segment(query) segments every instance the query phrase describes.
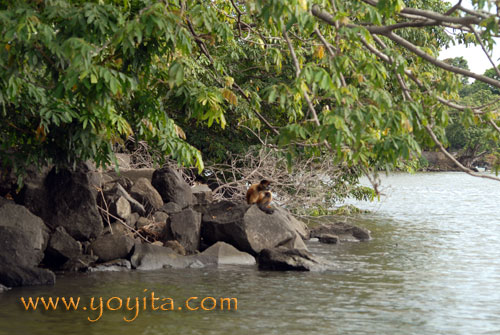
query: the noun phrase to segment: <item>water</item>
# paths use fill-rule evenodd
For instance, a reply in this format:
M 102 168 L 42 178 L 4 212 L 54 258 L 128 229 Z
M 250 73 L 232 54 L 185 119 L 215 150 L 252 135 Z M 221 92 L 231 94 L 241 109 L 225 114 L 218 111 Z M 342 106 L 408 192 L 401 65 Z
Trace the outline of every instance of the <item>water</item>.
M 260 272 L 253 268 L 227 267 L 220 269 L 194 269 L 147 272 L 108 273 L 60 276 L 55 287 L 35 287 L 15 289 L 0 295 L 0 334 L 135 334 L 390 334 L 500 334 L 500 216 L 497 209 L 500 199 L 499 183 L 456 173 L 427 173 L 415 175 L 396 174 L 383 178 L 384 195 L 378 203 L 354 202 L 357 206 L 374 211 L 355 218 L 356 223 L 371 230 L 373 238 L 370 242 L 335 245 L 323 245 L 316 242 L 309 243 L 310 250 L 335 263 L 339 269 L 322 273 Z M 105 301 L 112 296 L 137 298 L 149 297 L 152 290 L 158 298 L 171 297 L 175 304 L 175 311 L 140 310 L 135 321 L 127 323 L 122 318 L 133 318 L 133 312 L 104 310 L 100 319 L 92 324 L 86 318 L 97 319 L 98 311 L 24 311 L 19 299 L 23 296 L 80 296 L 87 305 L 90 297 L 104 297 Z M 207 297 L 234 297 L 238 299 L 237 310 L 188 311 L 183 303 L 190 297 L 198 297 L 193 306 L 199 306 L 200 299 Z

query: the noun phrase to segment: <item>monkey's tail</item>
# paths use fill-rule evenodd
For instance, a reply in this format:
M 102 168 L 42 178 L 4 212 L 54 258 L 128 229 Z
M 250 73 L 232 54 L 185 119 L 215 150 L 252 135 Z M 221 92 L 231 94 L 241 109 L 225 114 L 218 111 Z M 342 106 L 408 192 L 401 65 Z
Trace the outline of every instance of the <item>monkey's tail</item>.
M 274 209 L 270 207 L 268 207 L 269 205 L 264 204 L 260 203 L 258 204 L 257 204 L 259 208 L 260 209 L 264 212 L 268 214 L 272 214 L 274 213 Z

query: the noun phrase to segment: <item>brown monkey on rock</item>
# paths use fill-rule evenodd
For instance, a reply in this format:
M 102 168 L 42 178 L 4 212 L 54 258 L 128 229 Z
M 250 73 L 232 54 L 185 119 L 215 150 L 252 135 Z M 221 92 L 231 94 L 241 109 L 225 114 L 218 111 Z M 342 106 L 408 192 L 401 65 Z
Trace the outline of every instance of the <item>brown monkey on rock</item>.
M 247 191 L 246 195 L 246 199 L 248 204 L 257 204 L 259 208 L 266 213 L 271 214 L 275 211 L 270 206 L 272 199 L 272 195 L 269 189 L 269 185 L 271 181 L 265 179 L 260 181 L 260 183 L 256 184 L 252 184 Z

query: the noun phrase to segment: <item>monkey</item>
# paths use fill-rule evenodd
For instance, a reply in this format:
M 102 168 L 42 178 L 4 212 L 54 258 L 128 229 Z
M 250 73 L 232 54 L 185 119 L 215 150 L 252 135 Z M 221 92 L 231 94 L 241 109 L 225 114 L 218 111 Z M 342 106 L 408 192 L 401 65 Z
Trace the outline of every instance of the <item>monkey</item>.
M 272 199 L 272 195 L 270 191 L 268 191 L 271 181 L 263 179 L 260 183 L 256 184 L 252 184 L 247 191 L 246 195 L 246 199 L 248 204 L 256 204 L 264 213 L 271 214 L 275 211 L 270 206 Z

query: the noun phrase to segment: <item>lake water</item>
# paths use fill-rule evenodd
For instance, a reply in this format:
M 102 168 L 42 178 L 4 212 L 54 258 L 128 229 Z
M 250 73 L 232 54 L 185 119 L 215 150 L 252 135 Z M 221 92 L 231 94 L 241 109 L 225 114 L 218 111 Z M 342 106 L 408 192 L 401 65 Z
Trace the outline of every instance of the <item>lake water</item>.
M 335 263 L 337 270 L 319 273 L 261 272 L 252 268 L 230 267 L 211 269 L 168 270 L 151 272 L 101 273 L 61 276 L 54 287 L 35 287 L 14 289 L 0 295 L 0 334 L 118 334 L 122 335 L 191 334 L 500 334 L 500 183 L 468 176 L 461 173 L 423 173 L 414 175 L 396 174 L 383 178 L 383 197 L 376 203 L 352 202 L 357 206 L 374 212 L 356 217 L 354 221 L 372 231 L 373 240 L 368 242 L 334 245 L 323 245 L 313 241 L 308 244 L 311 251 Z M 54 296 L 79 297 L 88 304 L 90 297 L 103 297 L 105 301 L 112 296 L 137 298 L 150 297 L 151 291 L 159 298 L 172 298 L 176 308 L 172 311 L 152 311 L 148 305 L 146 310 L 141 309 L 134 322 L 124 322 L 123 317 L 132 319 L 134 312 L 104 310 L 100 320 L 90 323 L 87 318 L 96 319 L 99 313 L 95 311 L 25 311 L 19 297 Z M 237 310 L 187 311 L 184 302 L 191 297 L 199 297 L 190 305 L 197 306 L 203 297 L 233 297 L 238 299 Z M 110 306 L 116 306 L 117 298 Z

